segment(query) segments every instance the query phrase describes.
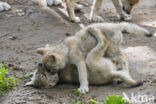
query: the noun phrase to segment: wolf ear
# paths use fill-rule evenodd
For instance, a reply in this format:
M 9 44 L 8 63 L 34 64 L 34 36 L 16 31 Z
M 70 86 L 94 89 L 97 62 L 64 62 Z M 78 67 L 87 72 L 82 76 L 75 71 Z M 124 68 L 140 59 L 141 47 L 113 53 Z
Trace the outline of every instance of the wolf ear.
M 52 62 L 56 62 L 57 59 L 55 55 L 53 54 L 52 53 L 49 57 Z
M 47 52 L 51 50 L 47 48 L 38 48 L 37 51 L 38 54 L 43 55 Z

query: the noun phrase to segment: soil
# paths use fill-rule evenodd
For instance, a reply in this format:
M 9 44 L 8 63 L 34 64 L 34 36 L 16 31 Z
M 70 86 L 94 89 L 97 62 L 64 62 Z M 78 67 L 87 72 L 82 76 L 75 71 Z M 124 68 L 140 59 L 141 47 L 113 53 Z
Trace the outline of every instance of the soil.
M 124 34 L 124 41 L 122 44 L 123 52 L 128 56 L 130 65 L 130 72 L 134 79 L 144 81 L 144 85 L 136 88 L 131 88 L 123 87 L 123 85 L 117 85 L 111 84 L 103 86 L 90 86 L 90 92 L 84 95 L 77 96 L 73 93 L 73 89 L 78 88 L 78 85 L 61 84 L 53 88 L 46 88 L 38 89 L 31 87 L 25 87 L 24 84 L 31 79 L 25 77 L 25 73 L 33 72 L 36 68 L 37 63 L 40 62 L 41 56 L 36 53 L 36 49 L 43 46 L 48 43 L 53 45 L 58 43 L 69 36 L 74 34 L 83 27 L 91 23 L 88 19 L 89 14 L 92 0 L 82 0 L 81 3 L 85 2 L 85 6 L 82 12 L 75 13 L 81 18 L 81 23 L 73 23 L 69 21 L 64 8 L 60 6 L 54 6 L 49 9 L 44 9 L 36 5 L 30 0 L 0 0 L 3 1 L 7 1 L 13 8 L 9 11 L 1 12 L 0 15 L 0 62 L 6 63 L 4 64 L 10 67 L 14 67 L 14 70 L 9 72 L 10 75 L 19 78 L 17 84 L 11 91 L 4 93 L 0 95 L 0 104 L 70 104 L 72 99 L 82 100 L 86 104 L 90 98 L 96 98 L 100 102 L 110 94 L 123 95 L 123 93 L 127 94 L 130 98 L 133 93 L 134 96 L 143 95 L 147 95 L 148 98 L 155 97 L 156 102 L 156 37 L 149 38 L 142 36 L 136 36 L 132 34 Z M 156 35 L 156 0 L 141 0 L 133 9 L 131 14 L 133 18 L 131 22 L 143 26 Z M 105 22 L 112 22 L 116 23 L 121 21 L 117 17 L 113 6 L 111 0 L 104 0 L 103 5 L 101 9 L 99 14 L 105 19 Z M 152 104 L 152 101 L 148 103 L 148 104 Z M 146 101 L 142 104 L 147 104 Z M 62 12 L 65 11 L 65 14 Z

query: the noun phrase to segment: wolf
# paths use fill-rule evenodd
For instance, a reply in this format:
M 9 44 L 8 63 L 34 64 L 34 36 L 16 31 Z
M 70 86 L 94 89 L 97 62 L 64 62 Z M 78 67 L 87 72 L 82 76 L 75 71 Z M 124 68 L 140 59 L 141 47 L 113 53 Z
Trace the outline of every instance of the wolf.
M 58 73 L 63 72 L 64 68 L 68 66 L 74 65 L 77 68 L 71 68 L 73 69 L 77 69 L 78 75 L 78 80 L 80 83 L 80 87 L 78 90 L 83 93 L 85 93 L 89 91 L 88 84 L 88 79 L 86 61 L 87 54 L 91 51 L 92 48 L 96 46 L 97 42 L 95 38 L 88 32 L 88 28 L 93 27 L 97 28 L 104 34 L 107 39 L 109 43 L 109 45 L 105 52 L 104 56 L 109 58 L 118 63 L 117 68 L 119 70 L 123 70 L 128 71 L 129 69 L 127 59 L 123 53 L 121 52 L 120 45 L 122 41 L 123 36 L 122 35 L 122 31 L 126 31 L 137 35 L 144 35 L 149 37 L 153 35 L 147 30 L 135 24 L 133 24 L 124 22 L 122 23 L 117 23 L 119 24 L 111 23 L 105 23 L 93 24 L 88 26 L 77 32 L 75 36 L 72 36 L 67 38 L 62 42 L 56 46 L 54 47 L 48 47 L 38 48 L 36 52 L 42 55 L 42 61 L 44 68 L 50 70 L 51 73 Z M 68 80 L 72 80 L 71 79 L 67 77 Z
M 118 17 L 122 20 L 128 21 L 132 19 L 132 16 L 130 15 L 131 11 L 134 6 L 135 5 L 140 1 L 138 0 L 112 0 L 113 3 L 115 7 L 117 14 L 118 12 Z M 97 22 L 102 22 L 105 20 L 100 16 L 98 16 L 98 12 L 102 3 L 103 0 L 94 0 L 93 3 L 93 7 L 92 5 L 90 16 L 90 20 Z
M 87 30 L 97 39 L 97 43 L 96 47 L 93 48 L 88 54 L 86 58 L 87 69 L 89 78 L 89 83 L 96 84 L 105 84 L 113 81 L 118 78 L 122 79 L 124 82 L 130 85 L 133 87 L 139 86 L 143 84 L 142 82 L 138 82 L 132 79 L 132 78 L 129 73 L 129 70 L 117 70 L 116 63 L 112 63 L 114 62 L 113 60 L 109 58 L 103 57 L 109 45 L 109 43 L 106 38 L 100 30 L 94 27 L 92 27 Z M 96 78 L 95 76 L 96 74 Z
M 131 18 L 131 15 L 129 15 L 134 5 L 138 3 L 140 1 L 138 0 L 112 0 L 113 3 L 116 9 L 116 13 L 117 12 L 120 19 L 128 21 L 131 20 L 132 16 Z M 80 22 L 80 18 L 75 16 L 75 8 L 79 10 L 81 10 L 83 7 L 84 6 L 76 3 L 75 4 L 75 0 L 66 0 L 67 9 L 68 13 L 69 16 L 71 21 L 76 22 Z M 103 22 L 104 20 L 103 18 L 97 15 L 103 0 L 94 0 L 93 3 L 92 8 L 91 10 L 89 19 L 92 21 L 97 22 Z M 47 4 L 51 6 L 51 5 L 55 4 L 56 1 L 56 4 L 61 4 L 61 0 L 45 0 L 43 1 L 47 2 Z
M 117 65 L 113 60 L 109 58 L 103 57 L 105 52 L 107 49 L 109 45 L 109 43 L 106 38 L 100 30 L 94 27 L 90 27 L 89 29 L 88 27 L 88 32 L 94 37 L 95 37 L 97 41 L 97 45 L 89 52 L 86 58 L 87 70 L 89 84 L 96 85 L 101 85 L 113 82 L 116 78 L 120 78 L 121 79 L 126 83 L 130 85 L 132 86 L 130 87 L 135 87 L 139 86 L 143 84 L 142 82 L 138 82 L 133 79 L 132 78 L 130 75 L 128 70 L 119 70 L 118 72 L 116 65 Z M 70 65 L 70 67 L 68 66 L 58 73 L 53 74 L 44 67 L 42 63 L 38 63 L 38 68 L 34 74 L 32 81 L 31 81 L 25 84 L 27 85 L 31 85 L 39 87 L 44 87 L 51 86 L 51 87 L 55 86 L 58 82 L 61 83 L 78 83 L 78 74 L 76 70 L 76 68 Z M 75 68 L 75 70 L 73 69 L 72 68 L 72 67 Z M 44 79 L 43 77 L 44 75 Z M 43 73 L 40 73 L 41 72 Z
M 28 86 L 32 86 L 37 88 L 46 87 L 51 87 L 55 86 L 58 82 L 59 80 L 57 72 L 56 74 L 52 74 L 48 72 L 48 71 L 43 68 L 42 67 L 42 63 L 39 63 L 37 67 L 37 69 L 34 73 L 32 79 L 31 77 L 31 81 L 26 83 L 25 85 Z

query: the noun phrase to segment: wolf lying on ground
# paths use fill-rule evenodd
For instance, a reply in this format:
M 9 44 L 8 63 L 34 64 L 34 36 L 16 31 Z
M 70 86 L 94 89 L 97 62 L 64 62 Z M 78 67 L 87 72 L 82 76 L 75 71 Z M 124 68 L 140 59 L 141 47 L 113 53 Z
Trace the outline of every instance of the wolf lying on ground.
M 0 1 L 0 11 L 2 11 L 9 10 L 11 7 L 8 3 Z
M 32 79 L 31 77 L 31 81 L 26 83 L 25 85 L 31 85 L 38 88 L 43 87 L 51 87 L 55 86 L 58 82 L 59 81 L 58 74 L 53 75 L 43 68 L 42 69 L 42 64 L 40 64 L 42 63 L 38 64 L 37 69 L 34 73 Z
M 120 19 L 127 20 L 131 20 L 132 17 L 129 15 L 133 6 L 139 2 L 139 0 L 112 0 L 113 3 L 120 18 Z M 80 22 L 80 18 L 75 16 L 75 7 L 79 9 L 82 9 L 83 7 L 82 5 L 75 3 L 75 0 L 66 0 L 67 8 L 68 13 L 71 20 L 71 21 L 76 22 Z M 101 22 L 104 21 L 103 18 L 97 15 L 103 0 L 94 0 L 93 3 L 93 4 L 90 15 L 90 20 L 97 22 Z M 61 0 L 43 0 L 47 2 L 47 4 L 51 6 L 51 5 L 55 4 L 56 1 L 56 4 L 60 4 L 61 2 Z
M 66 39 L 61 43 L 55 47 L 48 47 L 40 48 L 36 51 L 40 54 L 43 55 L 42 60 L 42 64 L 43 62 L 42 68 L 46 69 L 50 72 L 54 74 L 58 73 L 61 80 L 58 81 L 67 82 L 74 82 L 78 81 L 80 82 L 80 86 L 79 91 L 83 93 L 85 93 L 89 91 L 88 86 L 88 79 L 86 78 L 90 77 L 87 75 L 86 58 L 89 52 L 95 47 L 97 43 L 96 38 L 94 38 L 88 30 L 90 27 L 99 29 L 106 38 L 109 44 L 107 48 L 104 53 L 104 57 L 107 57 L 117 64 L 116 66 L 117 70 L 122 70 L 128 73 L 129 69 L 127 58 L 123 54 L 121 51 L 120 46 L 120 45 L 122 41 L 122 31 L 126 31 L 138 35 L 152 36 L 150 32 L 143 28 L 137 25 L 124 22 L 122 23 L 117 23 L 119 24 L 111 23 L 102 23 L 90 25 L 77 32 L 75 36 L 71 36 Z M 92 84 L 97 84 L 98 81 L 94 81 L 95 83 L 91 81 L 95 79 L 89 79 L 89 83 Z M 130 85 L 134 86 L 138 84 L 139 83 L 133 82 L 130 83 Z M 77 70 L 77 74 L 71 74 L 73 73 L 76 68 Z M 98 84 L 103 84 L 102 81 Z M 74 78 L 73 76 L 78 76 Z M 99 75 L 94 75 L 97 76 Z

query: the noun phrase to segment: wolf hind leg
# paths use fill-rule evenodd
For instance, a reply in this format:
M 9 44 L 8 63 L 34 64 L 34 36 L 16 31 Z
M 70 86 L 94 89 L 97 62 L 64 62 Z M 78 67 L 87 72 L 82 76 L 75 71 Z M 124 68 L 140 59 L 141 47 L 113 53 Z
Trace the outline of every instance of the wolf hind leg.
M 100 29 L 93 27 L 89 27 L 88 30 L 89 33 L 97 39 L 97 43 L 98 42 L 96 47 L 91 50 L 88 54 L 88 56 L 94 57 L 95 56 L 103 57 L 104 53 L 104 52 L 107 48 L 109 44 L 108 45 L 108 41 L 105 36 L 101 31 Z
M 122 0 L 112 0 L 113 3 L 116 9 L 116 11 L 119 15 L 121 20 L 122 18 L 123 20 L 128 21 L 132 19 L 132 16 L 127 14 L 122 8 L 123 8 L 121 1 Z
M 67 8 L 68 14 L 72 22 L 80 22 L 80 18 L 75 16 L 75 0 L 66 0 Z
M 130 74 L 125 71 L 113 71 L 112 73 L 115 78 L 120 78 L 127 84 L 131 86 L 129 87 L 137 87 L 143 85 L 143 82 L 137 81 L 134 80 L 130 75 Z

